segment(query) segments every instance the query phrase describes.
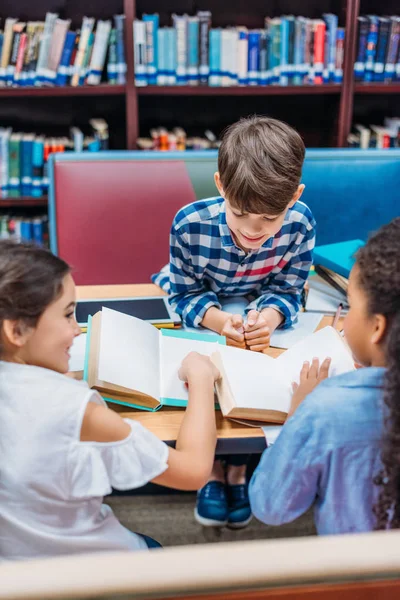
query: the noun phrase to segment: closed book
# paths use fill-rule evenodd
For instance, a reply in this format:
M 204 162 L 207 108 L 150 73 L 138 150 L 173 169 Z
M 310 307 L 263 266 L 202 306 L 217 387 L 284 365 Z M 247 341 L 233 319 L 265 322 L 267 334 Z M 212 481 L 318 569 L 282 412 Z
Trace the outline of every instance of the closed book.
M 177 34 L 176 29 L 172 27 L 167 28 L 166 39 L 167 37 L 166 44 L 167 58 L 166 62 L 167 74 L 167 85 L 175 85 L 177 82 L 177 42 L 176 38 Z
M 20 36 L 19 43 L 17 59 L 14 72 L 13 79 L 13 84 L 19 86 L 23 84 L 23 68 L 25 60 L 25 56 L 27 51 L 28 36 L 27 33 L 22 33 Z
M 20 231 L 20 236 L 22 241 L 26 241 L 28 242 L 32 241 L 33 237 L 32 224 L 32 220 L 30 219 L 25 218 L 21 220 Z
M 343 79 L 344 55 L 344 48 L 345 32 L 344 28 L 337 27 L 336 36 L 336 51 L 335 64 L 334 83 L 342 83 Z
M 314 250 L 313 260 L 315 265 L 321 265 L 349 279 L 350 272 L 355 262 L 355 255 L 358 249 L 364 245 L 363 241 L 359 239 L 319 246 L 316 246 Z
M 197 334 L 169 329 L 157 329 L 148 322 L 104 307 L 101 311 L 88 320 L 88 324 L 86 354 L 84 376 L 90 387 L 99 391 L 107 401 L 145 410 L 153 411 L 165 406 L 183 407 L 187 405 L 188 395 L 187 387 L 178 377 L 179 368 L 184 358 L 189 352 L 194 351 L 210 356 L 219 345 L 225 343 L 225 338 L 217 335 Z
M 320 20 L 314 20 L 314 56 L 313 60 L 314 72 L 314 84 L 322 84 L 323 82 L 324 56 L 325 46 L 325 35 L 326 25 L 324 21 Z
M 358 40 L 357 49 L 356 60 L 354 64 L 354 73 L 356 81 L 360 81 L 363 80 L 364 75 L 366 58 L 367 40 L 369 28 L 369 19 L 365 16 L 360 16 L 357 18 L 358 24 Z
M 32 239 L 36 244 L 40 245 L 44 245 L 44 219 L 42 218 L 34 218 L 32 221 Z
M 29 44 L 27 60 L 27 69 L 26 67 L 27 75 L 25 81 L 26 85 L 32 86 L 36 84 L 37 76 L 37 66 L 40 48 L 41 40 L 43 35 L 44 29 L 44 22 L 33 22 L 32 25 L 32 37 Z M 28 24 L 28 30 L 29 28 L 29 22 Z
M 43 72 L 44 82 L 53 85 L 55 84 L 58 70 L 61 60 L 66 38 L 70 25 L 70 20 L 57 19 L 54 26 L 51 39 L 49 46 L 49 50 L 47 64 Z
M 116 31 L 116 43 L 117 65 L 117 84 L 122 85 L 126 83 L 126 70 L 125 47 L 125 15 L 124 14 L 120 15 L 114 15 L 114 23 Z
M 43 194 L 43 179 L 44 157 L 44 138 L 40 136 L 35 138 L 33 142 L 32 155 L 32 196 L 37 197 L 41 197 Z
M 63 50 L 61 56 L 60 63 L 58 67 L 55 82 L 56 86 L 64 86 L 68 84 L 69 80 L 70 64 L 76 36 L 76 32 L 68 31 L 65 40 Z
M 326 58 L 325 62 L 328 68 L 328 81 L 333 81 L 334 79 L 335 66 L 336 44 L 336 37 L 338 25 L 338 16 L 334 14 L 330 13 L 324 13 L 323 18 L 326 23 L 327 32 L 329 32 L 328 55 Z
M 259 77 L 260 46 L 260 30 L 250 30 L 248 36 L 248 85 L 258 85 Z
M 321 363 L 330 356 L 329 376 L 334 376 L 355 370 L 354 361 L 350 352 L 337 331 L 331 327 L 325 327 L 296 343 L 276 359 L 262 353 L 258 353 L 227 346 L 219 346 L 210 357 L 219 370 L 221 377 L 215 385 L 219 406 L 224 417 L 243 420 L 252 423 L 284 423 L 287 418 L 293 393 L 292 383 L 299 383 L 301 370 L 305 361 L 311 362 L 316 357 Z
M 9 188 L 8 197 L 19 197 L 21 194 L 20 185 L 21 181 L 20 179 L 21 149 L 21 145 L 22 135 L 18 133 L 11 135 L 9 139 Z
M 79 41 L 78 49 L 75 58 L 73 68 L 73 74 L 71 80 L 71 85 L 74 87 L 79 86 L 80 77 L 84 75 L 84 64 L 87 47 L 89 43 L 89 39 L 93 29 L 94 25 L 94 19 L 87 17 L 83 17 L 82 24 Z
M 11 128 L 0 128 L 0 196 L 4 198 L 8 197 L 9 187 L 9 139 L 12 131 Z
M 210 62 L 209 77 L 209 86 L 217 86 L 221 85 L 221 34 L 222 30 L 219 28 L 211 28 L 210 31 L 210 51 L 209 58 Z
M 210 11 L 198 11 L 197 16 L 199 19 L 199 76 L 200 84 L 207 84 L 209 75 L 209 34 L 211 26 L 211 20 L 212 16 Z
M 281 18 L 275 18 L 270 20 L 270 48 L 271 46 L 270 54 L 270 58 L 271 82 L 275 84 L 279 83 L 280 75 L 280 62 L 281 40 Z
M 0 81 L 1 85 L 5 85 L 7 80 L 7 69 L 9 65 L 10 61 L 13 44 L 14 30 L 14 26 L 19 20 L 12 18 L 7 18 L 5 22 L 4 29 L 2 49 L 1 55 L 0 68 Z
M 33 155 L 33 150 L 34 134 L 25 134 L 22 136 L 20 156 L 21 164 L 20 168 L 21 188 L 21 194 L 24 196 L 30 196 L 32 191 L 32 187 L 33 165 L 32 161 Z
M 390 16 L 391 24 L 388 48 L 385 65 L 384 74 L 384 82 L 391 82 L 395 79 L 396 71 L 396 64 L 397 58 L 399 54 L 400 40 L 400 17 L 392 16 L 391 18 Z
M 142 19 L 144 23 L 145 29 L 146 57 L 146 64 L 147 80 L 148 84 L 154 85 L 157 84 L 158 60 L 158 40 L 159 16 L 156 12 L 155 14 L 143 14 Z
M 7 70 L 6 79 L 7 85 L 12 85 L 15 83 L 14 78 L 20 52 L 21 41 L 25 46 L 26 42 L 24 31 L 26 27 L 26 23 L 22 22 L 18 22 L 14 24 L 13 31 L 13 39 L 10 60 Z
M 145 23 L 141 20 L 135 19 L 133 25 L 134 53 L 135 85 L 138 87 L 147 85 L 148 81 L 146 63 L 146 30 Z M 160 37 L 164 37 L 164 29 L 158 29 L 158 53 L 159 51 L 158 63 L 160 63 L 160 59 L 166 61 L 166 49 L 163 42 L 160 44 Z M 157 84 L 162 82 L 157 80 Z
M 247 85 L 248 81 L 248 31 L 246 27 L 237 27 L 238 35 L 237 55 L 238 77 L 238 85 Z
M 187 42 L 188 34 L 188 15 L 181 15 L 173 14 L 172 19 L 173 25 L 176 31 L 176 81 L 178 85 L 185 85 L 188 80 L 188 74 L 187 70 L 188 62 L 188 46 Z
M 378 17 L 379 23 L 379 30 L 376 53 L 374 68 L 373 81 L 384 81 L 384 73 L 385 69 L 386 55 L 389 43 L 389 38 L 391 26 L 391 22 L 389 18 L 385 17 Z
M 367 82 L 373 81 L 373 77 L 376 53 L 378 39 L 379 25 L 379 20 L 377 16 L 373 15 L 368 15 L 369 25 L 367 38 L 366 55 L 364 75 L 363 80 Z
M 46 14 L 43 32 L 40 41 L 36 72 L 36 77 L 35 84 L 40 85 L 44 82 L 48 63 L 51 42 L 54 28 L 59 14 L 47 12 Z
M 269 66 L 269 36 L 267 30 L 261 28 L 260 33 L 260 48 L 259 71 L 259 85 L 266 85 L 270 83 Z
M 79 80 L 79 86 L 84 85 L 89 72 L 89 67 L 92 55 L 94 45 L 95 35 L 92 30 L 89 36 L 88 42 L 85 51 L 84 57 L 80 71 Z
M 112 28 L 110 33 L 109 44 L 109 48 L 107 66 L 107 79 L 109 84 L 117 84 L 117 47 L 116 49 L 117 41 L 117 37 L 116 28 Z
M 188 16 L 188 57 L 187 72 L 189 85 L 194 86 L 199 84 L 199 16 Z
M 304 61 L 305 39 L 305 21 L 303 17 L 297 17 L 295 21 L 294 48 L 294 69 L 293 84 L 297 85 L 301 85 L 303 81 L 304 75 Z
M 226 87 L 231 85 L 230 70 L 230 32 L 228 28 L 224 28 L 221 32 L 221 86 Z
M 288 65 L 289 61 L 289 24 L 288 17 L 282 15 L 281 20 L 281 31 L 280 64 L 280 71 L 279 84 L 284 86 L 288 85 L 289 81 L 289 69 Z

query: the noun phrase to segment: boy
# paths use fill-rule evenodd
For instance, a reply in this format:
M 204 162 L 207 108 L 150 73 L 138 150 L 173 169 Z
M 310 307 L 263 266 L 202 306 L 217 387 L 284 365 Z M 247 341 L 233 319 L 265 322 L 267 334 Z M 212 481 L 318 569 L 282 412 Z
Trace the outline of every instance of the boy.
M 286 124 L 271 118 L 255 116 L 238 121 L 226 130 L 219 151 L 215 183 L 221 196 L 195 202 L 179 210 L 172 225 L 170 241 L 170 263 L 151 279 L 170 295 L 170 302 L 187 327 L 204 327 L 225 336 L 229 345 L 261 352 L 269 346 L 271 333 L 278 327 L 287 328 L 296 323 L 301 294 L 310 269 L 315 238 L 315 222 L 309 208 L 299 201 L 304 189 L 300 182 L 305 153 L 304 144 L 299 134 Z M 246 460 L 234 456 L 228 467 L 226 481 L 221 461 L 216 460 L 209 483 L 199 492 L 195 516 L 202 525 L 226 525 L 237 528 L 247 525 L 251 518 L 245 475 Z M 228 297 L 232 302 L 244 297 L 247 303 L 246 318 L 223 309 Z

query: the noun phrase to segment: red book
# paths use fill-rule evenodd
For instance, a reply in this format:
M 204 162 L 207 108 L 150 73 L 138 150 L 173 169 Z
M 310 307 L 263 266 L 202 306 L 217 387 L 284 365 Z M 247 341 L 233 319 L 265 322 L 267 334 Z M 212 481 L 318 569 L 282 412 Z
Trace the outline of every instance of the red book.
M 314 62 L 313 60 L 314 68 L 314 84 L 323 84 L 324 55 L 325 51 L 325 35 L 326 27 L 325 22 L 321 20 L 316 20 L 314 26 Z

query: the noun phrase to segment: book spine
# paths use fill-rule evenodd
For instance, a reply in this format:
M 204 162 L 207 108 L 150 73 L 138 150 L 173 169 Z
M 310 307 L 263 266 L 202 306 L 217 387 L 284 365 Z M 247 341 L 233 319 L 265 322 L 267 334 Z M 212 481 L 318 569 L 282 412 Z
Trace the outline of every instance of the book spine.
M 367 17 L 363 16 L 358 16 L 358 44 L 357 57 L 354 66 L 354 73 L 356 81 L 361 81 L 364 77 L 366 57 L 367 42 L 369 27 L 369 22 Z
M 157 83 L 158 59 L 158 40 L 159 18 L 159 14 L 143 14 L 142 18 L 145 25 L 146 38 L 146 61 L 147 81 L 150 85 L 154 85 Z
M 63 86 L 67 85 L 69 77 L 69 70 L 71 58 L 75 42 L 76 34 L 75 32 L 69 31 L 66 36 L 63 49 L 60 60 L 60 63 L 58 67 L 55 82 L 56 86 Z
M 374 66 L 373 81 L 384 81 L 384 75 L 386 56 L 389 43 L 389 37 L 390 33 L 391 23 L 390 19 L 385 17 L 378 17 L 379 23 L 379 30 L 377 46 L 376 53 L 376 57 Z
M 259 52 L 260 56 L 259 61 L 259 85 L 266 86 L 269 82 L 269 74 L 268 68 L 269 64 L 268 47 L 268 32 L 264 29 L 260 29 L 260 47 Z
M 188 61 L 187 72 L 189 85 L 195 86 L 199 84 L 199 16 L 188 16 L 188 23 Z
M 124 14 L 120 15 L 114 15 L 114 23 L 116 31 L 116 40 L 117 62 L 117 84 L 122 85 L 126 83 L 126 66 L 125 53 L 124 38 L 125 16 Z
M 237 47 L 238 51 L 237 61 L 238 69 L 238 85 L 247 85 L 248 79 L 248 32 L 247 28 L 243 27 L 238 27 L 238 43 Z
M 328 72 L 326 76 L 327 81 L 333 81 L 334 79 L 335 64 L 336 52 L 336 39 L 338 24 L 338 16 L 334 14 L 330 13 L 323 14 L 323 18 L 326 24 L 326 30 L 329 35 L 328 51 L 328 55 L 326 61 Z
M 292 84 L 294 76 L 294 53 L 295 49 L 294 44 L 295 46 L 295 17 L 291 15 L 287 17 L 288 23 L 289 34 L 288 39 L 289 39 L 288 48 L 288 75 L 289 83 Z
M 238 85 L 238 65 L 237 61 L 238 51 L 238 32 L 235 26 L 229 29 L 230 35 L 230 65 L 229 69 L 230 83 L 232 85 Z
M 385 67 L 384 72 L 384 82 L 392 82 L 395 78 L 396 64 L 397 56 L 399 55 L 400 35 L 400 17 L 394 16 L 390 18 L 391 22 L 391 26 L 388 50 L 387 54 Z
M 81 68 L 79 79 L 79 86 L 84 85 L 89 74 L 90 68 L 90 64 L 92 57 L 94 45 L 95 38 L 95 34 L 91 31 L 85 51 L 84 57 Z
M 70 20 L 56 19 L 49 46 L 48 58 L 46 67 L 42 70 L 43 79 L 44 83 L 54 85 L 56 80 L 58 68 L 60 63 L 65 41 L 70 25 Z
M 188 82 L 187 67 L 187 39 L 188 19 L 187 15 L 179 15 L 173 14 L 172 19 L 176 32 L 176 45 L 177 43 L 176 58 L 177 63 L 176 70 L 176 79 L 178 85 L 184 85 Z
M 20 156 L 21 134 L 11 134 L 9 142 L 9 197 L 16 197 L 20 196 Z
M 210 31 L 209 48 L 210 46 L 209 61 L 210 59 L 209 80 L 209 86 L 221 86 L 221 28 L 211 28 Z
M 23 67 L 25 60 L 25 55 L 27 50 L 28 36 L 26 33 L 22 33 L 20 37 L 17 58 L 15 69 L 13 77 L 13 83 L 16 85 L 22 85 Z
M 7 84 L 11 85 L 15 83 L 14 78 L 16 68 L 20 51 L 21 40 L 23 39 L 24 32 L 26 24 L 27 23 L 17 22 L 14 26 L 13 30 L 14 32 L 12 48 L 10 62 L 7 68 Z
M 294 46 L 294 69 L 293 84 L 300 85 L 302 81 L 302 74 L 303 52 L 303 47 L 304 41 L 302 35 L 302 18 L 298 17 L 295 21 Z
M 314 84 L 323 84 L 324 55 L 325 45 L 325 32 L 326 26 L 324 21 L 320 20 L 316 20 L 314 24 Z
M 117 84 L 117 61 L 116 38 L 116 32 L 115 28 L 112 28 L 110 33 L 109 44 L 109 48 L 107 68 L 107 78 L 109 84 Z
M 31 234 L 32 236 L 32 240 L 37 244 L 41 246 L 43 246 L 44 242 L 44 226 L 43 219 L 41 218 L 34 218 L 32 221 L 32 230 Z
M 345 30 L 344 28 L 337 28 L 336 41 L 336 53 L 335 66 L 334 83 L 342 83 L 343 81 L 344 50 Z
M 367 82 L 373 81 L 373 77 L 374 67 L 378 37 L 379 21 L 378 17 L 374 15 L 368 15 L 369 23 L 369 27 L 367 39 L 366 56 L 365 68 L 363 80 Z
M 157 62 L 157 85 L 166 85 L 168 76 L 167 71 L 167 40 L 167 33 L 165 28 L 159 28 L 157 32 L 157 47 L 158 51 Z
M 103 21 L 101 20 L 97 22 L 96 33 L 89 70 L 87 81 L 88 85 L 96 85 L 100 84 L 104 68 L 111 28 L 111 20 Z
M 43 177 L 44 155 L 44 139 L 41 137 L 36 137 L 33 142 L 32 157 L 32 196 L 37 197 L 41 197 L 43 194 L 42 183 L 43 185 Z
M 2 85 L 5 85 L 7 81 L 7 69 L 10 62 L 11 55 L 13 43 L 14 31 L 14 26 L 18 20 L 13 18 L 7 18 L 5 22 L 2 50 L 1 56 L 0 69 L 0 81 Z
M 259 80 L 259 76 L 260 44 L 260 30 L 250 30 L 248 36 L 248 85 L 257 85 Z
M 288 77 L 288 65 L 289 43 L 289 25 L 287 16 L 282 16 L 281 19 L 280 54 L 280 69 L 279 84 L 284 86 L 288 85 L 289 80 Z
M 223 28 L 221 32 L 221 86 L 226 87 L 230 85 L 229 66 L 229 50 L 230 52 L 229 43 L 229 31 L 227 28 Z
M 167 34 L 167 63 L 168 79 L 167 81 L 168 85 L 176 85 L 177 81 L 177 33 L 175 27 L 169 27 Z
M 276 18 L 271 20 L 271 47 L 270 62 L 270 66 L 272 73 L 272 84 L 278 84 L 280 79 L 280 60 L 281 38 L 281 18 Z
M 75 87 L 79 86 L 80 78 L 84 73 L 83 71 L 86 51 L 89 43 L 89 39 L 93 29 L 94 23 L 94 19 L 87 17 L 83 17 L 82 26 L 79 41 L 78 49 L 75 58 L 73 68 L 73 74 L 71 80 L 71 86 Z
M 9 185 L 9 141 L 11 133 L 11 128 L 3 129 L 0 139 L 1 156 L 2 156 L 1 162 L 0 177 L 0 192 L 2 197 L 4 198 L 8 197 Z
M 33 139 L 33 135 L 23 135 L 21 143 L 21 164 L 20 168 L 21 176 L 21 194 L 24 196 L 30 196 L 32 191 L 32 161 Z
M 40 43 L 36 72 L 36 84 L 41 85 L 44 81 L 49 58 L 50 45 L 54 28 L 59 14 L 53 13 L 47 13 L 45 19 L 44 28 Z
M 27 85 L 36 85 L 37 77 L 37 66 L 40 48 L 41 40 L 44 30 L 44 22 L 36 22 L 34 30 L 32 40 L 30 45 L 29 52 L 27 71 L 28 72 L 27 79 Z
M 208 83 L 209 73 L 209 34 L 211 26 L 211 20 L 212 16 L 210 11 L 198 11 L 197 15 L 199 19 L 199 78 L 200 84 L 204 85 Z
M 134 46 L 135 74 L 135 85 L 139 87 L 147 85 L 148 81 L 147 78 L 146 55 L 146 27 L 143 21 L 136 19 L 135 18 L 133 26 Z M 163 47 L 159 40 L 163 30 L 158 30 L 158 36 L 159 64 L 160 62 L 160 52 L 163 53 Z

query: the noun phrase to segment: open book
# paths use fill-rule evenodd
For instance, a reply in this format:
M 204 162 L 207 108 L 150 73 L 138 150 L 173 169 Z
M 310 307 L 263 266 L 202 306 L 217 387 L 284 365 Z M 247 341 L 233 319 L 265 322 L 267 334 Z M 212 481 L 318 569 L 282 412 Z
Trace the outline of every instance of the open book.
M 218 400 L 223 415 L 230 418 L 260 422 L 283 423 L 289 410 L 292 394 L 292 382 L 298 382 L 303 363 L 307 360 L 311 362 L 314 357 L 322 361 L 327 357 L 331 357 L 330 377 L 354 370 L 354 362 L 350 352 L 335 329 L 331 327 L 325 327 L 297 343 L 276 359 L 261 353 L 251 352 L 231 347 L 221 347 L 211 356 L 223 377 L 216 383 Z
M 220 344 L 225 344 L 225 338 L 216 334 L 212 336 L 168 329 L 159 330 L 146 321 L 104 307 L 89 320 L 86 350 L 86 361 L 84 377 L 91 388 L 98 390 L 108 401 L 146 410 L 156 410 L 163 405 L 172 406 L 187 406 L 188 392 L 186 386 L 178 377 L 179 366 L 190 351 L 196 351 L 210 356 Z

